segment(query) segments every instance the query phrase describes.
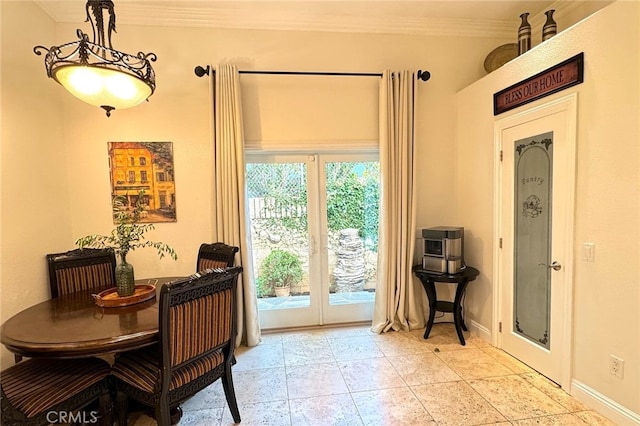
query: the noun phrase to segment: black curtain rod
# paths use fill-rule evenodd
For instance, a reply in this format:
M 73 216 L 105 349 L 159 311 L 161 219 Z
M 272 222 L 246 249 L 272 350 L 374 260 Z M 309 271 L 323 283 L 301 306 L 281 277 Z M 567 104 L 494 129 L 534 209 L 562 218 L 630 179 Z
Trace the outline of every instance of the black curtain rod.
M 383 73 L 358 73 L 336 72 L 325 72 L 303 71 L 268 71 L 246 70 L 239 70 L 239 74 L 257 74 L 280 75 L 310 75 L 333 76 L 351 76 L 374 77 L 382 77 Z M 211 73 L 215 73 L 208 64 L 206 68 L 201 66 L 196 66 L 194 72 L 198 77 L 202 77 Z M 429 72 L 427 71 L 418 70 L 417 75 L 418 79 L 425 81 L 429 80 L 431 76 Z

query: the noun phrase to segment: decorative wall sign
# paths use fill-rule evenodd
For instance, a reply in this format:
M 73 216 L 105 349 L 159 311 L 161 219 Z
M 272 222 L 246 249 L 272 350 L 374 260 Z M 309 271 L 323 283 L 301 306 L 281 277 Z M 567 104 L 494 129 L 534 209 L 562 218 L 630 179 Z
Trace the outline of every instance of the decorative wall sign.
M 112 200 L 118 200 L 128 207 L 134 207 L 139 197 L 140 191 L 144 191 L 144 199 L 145 211 L 140 223 L 176 222 L 176 202 L 172 142 L 108 142 L 109 161 L 112 195 Z
M 584 52 L 577 55 L 531 77 L 494 94 L 494 116 L 512 109 L 583 82 L 584 56 Z

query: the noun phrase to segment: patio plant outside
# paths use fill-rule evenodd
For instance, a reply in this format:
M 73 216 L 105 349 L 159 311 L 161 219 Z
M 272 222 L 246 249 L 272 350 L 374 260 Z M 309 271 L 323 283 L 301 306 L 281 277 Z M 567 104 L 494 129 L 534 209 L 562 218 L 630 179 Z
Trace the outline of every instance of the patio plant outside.
M 329 251 L 330 279 L 330 292 L 350 291 L 335 283 L 345 282 L 341 277 L 345 269 L 356 269 L 355 280 L 349 288 L 370 291 L 375 289 L 377 259 L 379 184 L 379 162 L 337 163 L 326 164 L 326 213 Z M 269 284 L 262 264 L 273 250 L 287 251 L 298 258 L 304 271 L 308 270 L 309 255 L 306 168 L 298 163 L 271 164 L 263 163 L 247 164 L 247 183 L 254 265 L 258 298 L 274 296 L 273 286 Z M 291 288 L 291 294 L 308 294 L 308 276 L 305 271 L 299 283 Z M 357 235 L 345 244 L 345 235 L 353 235 Z M 352 267 L 345 267 L 345 262 L 351 262 Z M 345 246 L 355 246 L 353 250 Z

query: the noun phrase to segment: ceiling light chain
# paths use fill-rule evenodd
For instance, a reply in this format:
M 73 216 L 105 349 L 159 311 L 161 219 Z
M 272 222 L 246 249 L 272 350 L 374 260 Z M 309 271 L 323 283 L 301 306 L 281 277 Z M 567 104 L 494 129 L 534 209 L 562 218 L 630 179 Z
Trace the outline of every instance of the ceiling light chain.
M 88 35 L 79 29 L 76 31 L 78 40 L 49 48 L 40 45 L 34 47 L 34 53 L 40 55 L 46 50 L 45 63 L 47 75 L 62 84 L 71 94 L 88 103 L 103 108 L 109 117 L 112 110 L 132 107 L 149 98 L 155 91 L 155 73 L 150 62 L 156 62 L 157 56 L 153 53 L 138 52 L 135 56 L 112 49 L 111 34 L 116 31 L 113 0 L 88 0 L 86 5 L 87 21 L 91 21 L 93 32 L 93 42 L 89 41 Z M 107 33 L 105 38 L 103 10 L 107 10 L 109 16 Z

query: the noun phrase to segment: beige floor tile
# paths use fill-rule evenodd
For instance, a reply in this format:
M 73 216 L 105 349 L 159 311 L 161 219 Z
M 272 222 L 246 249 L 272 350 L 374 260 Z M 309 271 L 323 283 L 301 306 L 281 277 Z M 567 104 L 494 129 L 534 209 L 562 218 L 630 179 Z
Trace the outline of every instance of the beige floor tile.
M 581 419 L 587 424 L 591 426 L 615 426 L 616 424 L 601 414 L 592 410 L 581 411 L 573 414 Z
M 328 338 L 350 337 L 361 336 L 369 336 L 372 334 L 370 328 L 372 327 L 370 326 L 359 326 L 351 327 L 347 326 L 343 327 L 328 328 L 324 330 L 324 335 Z
M 424 340 L 420 341 L 414 338 L 411 334 L 407 333 L 390 332 L 375 336 L 372 337 L 375 343 L 385 356 L 397 356 L 410 355 L 420 353 L 431 352 L 429 346 L 424 343 Z
M 289 407 L 289 401 L 273 401 L 269 402 L 259 403 L 239 405 L 239 409 L 241 420 L 240 425 L 245 426 L 291 426 L 291 421 Z M 221 425 L 225 426 L 234 425 L 233 419 L 227 406 L 225 408 L 222 417 Z M 204 424 L 201 426 L 209 426 Z
M 461 345 L 453 324 L 445 323 L 436 323 L 432 328 L 428 338 L 424 339 L 424 335 L 425 329 L 415 330 L 411 332 L 415 337 L 420 337 L 427 347 L 432 351 L 445 351 L 469 349 L 474 349 L 477 347 L 471 344 Z M 462 332 L 466 342 L 471 335 L 469 332 Z
M 223 411 L 223 408 L 213 409 L 203 410 L 184 412 L 178 424 L 180 426 L 185 426 L 189 425 L 198 426 L 213 426 L 220 425 Z
M 507 421 L 499 412 L 464 381 L 459 381 L 410 387 L 414 393 L 439 426 L 466 426 Z
M 273 333 L 264 333 L 261 344 L 253 348 L 241 347 L 236 352 L 237 364 L 233 367 L 234 383 L 243 425 L 294 426 L 366 425 L 385 426 L 458 426 L 488 424 L 503 425 L 616 426 L 597 412 L 588 409 L 550 381 L 476 336 L 465 333 L 466 346 L 460 345 L 453 324 L 435 324 L 428 340 L 423 339 L 424 329 L 376 334 L 363 325 Z M 219 380 L 181 404 L 184 412 L 180 425 L 225 426 L 234 424 Z M 155 420 L 142 412 L 130 413 L 130 426 L 156 426 Z
M 350 394 L 335 395 L 321 396 L 291 400 L 291 417 L 292 425 L 317 426 L 355 426 L 363 424 Z
M 238 371 L 233 373 L 234 387 L 236 393 L 236 397 L 239 404 L 244 404 L 284 400 L 288 399 L 286 376 L 284 368 L 270 368 L 254 370 Z
M 310 329 L 312 330 L 297 331 L 285 332 L 281 334 L 283 344 L 286 344 L 288 342 L 296 340 L 326 340 L 325 332 L 321 329 Z
M 490 342 L 486 341 L 480 337 L 472 334 L 467 337 L 465 334 L 465 339 L 467 343 L 468 344 L 481 348 L 487 346 L 492 346 Z
M 437 426 L 432 418 L 408 387 L 386 389 L 373 391 L 359 392 L 352 393 L 353 399 L 363 421 L 364 425 L 371 426 L 389 425 L 396 426 Z
M 575 412 L 588 410 L 589 409 L 566 392 L 558 385 L 540 374 L 534 372 L 534 373 L 523 374 L 521 377 L 543 392 L 552 399 L 560 404 L 571 412 Z
M 410 339 L 412 340 L 416 340 L 414 336 L 410 332 L 390 330 L 390 331 L 382 333 L 377 334 L 371 334 L 370 337 L 372 337 L 376 343 L 383 341 L 397 341 L 404 342 Z
M 423 327 L 424 328 L 410 330 L 408 333 L 411 337 L 419 341 L 426 341 L 423 336 L 424 336 L 425 328 Z M 433 330 L 432 328 L 432 332 L 433 334 Z
M 482 346 L 478 348 L 495 359 L 515 373 L 521 374 L 524 373 L 534 373 L 535 371 L 528 366 L 512 356 L 500 349 L 496 348 L 492 346 Z
M 295 366 L 287 367 L 286 382 L 289 398 L 305 398 L 309 397 L 341 394 L 345 394 L 349 392 L 346 384 L 336 362 L 332 363 L 316 364 L 312 366 Z
M 393 367 L 409 386 L 462 380 L 459 376 L 440 359 L 434 354 L 429 352 L 425 353 L 400 357 L 389 357 L 388 359 Z
M 488 355 L 480 349 L 476 348 L 466 350 L 444 351 L 435 353 L 437 357 L 444 361 L 447 365 L 465 380 L 488 377 L 510 375 L 514 373 L 494 358 Z
M 538 417 L 520 420 L 516 420 L 511 422 L 513 426 L 586 426 L 586 424 L 579 418 L 571 414 L 563 414 L 561 415 L 557 415 Z
M 313 339 L 311 340 L 296 340 L 288 341 L 283 344 L 284 359 L 285 365 L 289 366 L 298 365 L 305 365 L 332 362 L 336 361 L 328 341 L 325 339 Z
M 378 335 L 382 333 L 378 332 L 377 332 L 373 330 L 373 325 L 372 323 L 364 327 L 367 331 L 368 335 Z
M 182 403 L 181 406 L 184 412 L 216 408 L 222 408 L 226 406 L 226 400 L 220 379 Z
M 422 342 L 425 340 L 421 337 L 416 337 L 415 333 L 411 331 L 401 330 L 392 330 L 382 333 L 371 333 L 370 335 L 377 343 L 379 340 L 392 339 L 397 339 L 402 338 L 416 342 Z M 403 339 L 398 341 L 404 341 Z
M 263 368 L 284 367 L 284 361 L 283 348 L 281 343 L 271 344 L 262 343 L 259 345 L 251 347 L 241 346 L 235 352 L 237 363 L 233 367 L 234 372 L 239 371 Z
M 281 333 L 275 333 L 263 332 L 261 335 L 261 344 L 282 344 L 283 339 Z
M 553 400 L 531 384 L 519 376 L 515 375 L 500 377 L 491 377 L 483 379 L 469 381 L 469 385 L 473 388 L 496 408 L 501 413 L 510 421 L 540 416 L 546 416 L 567 413 L 567 409 Z
M 424 335 L 425 327 L 421 327 L 423 328 L 406 331 L 403 330 L 398 333 L 400 333 L 404 335 L 408 338 L 410 338 L 420 342 L 425 342 Z
M 350 392 L 402 387 L 407 386 L 403 380 L 386 358 L 372 358 L 360 360 L 344 361 L 337 362 L 345 382 Z
M 332 338 L 328 339 L 332 351 L 337 361 L 346 360 L 363 359 L 370 358 L 383 357 L 384 355 L 376 345 L 372 337 L 368 336 L 356 336 L 358 337 L 336 338 Z

